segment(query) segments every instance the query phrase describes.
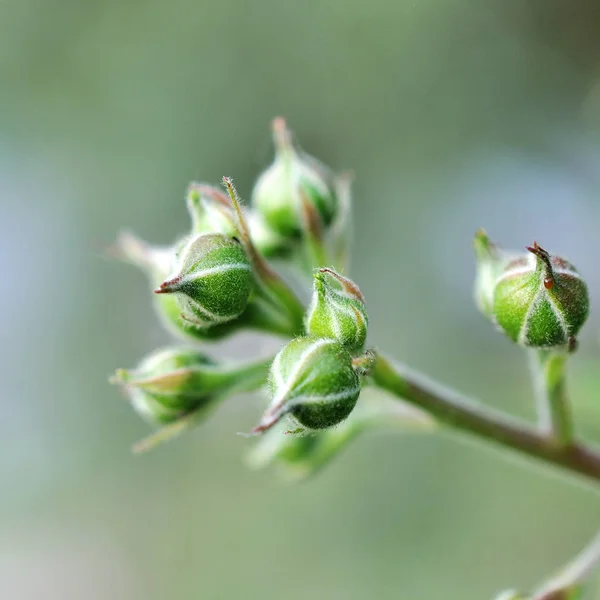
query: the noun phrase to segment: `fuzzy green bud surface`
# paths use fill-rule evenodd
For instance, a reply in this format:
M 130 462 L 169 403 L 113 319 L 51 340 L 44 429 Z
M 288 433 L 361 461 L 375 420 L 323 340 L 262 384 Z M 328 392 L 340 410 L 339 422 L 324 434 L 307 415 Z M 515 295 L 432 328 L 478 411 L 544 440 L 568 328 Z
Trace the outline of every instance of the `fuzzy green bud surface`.
M 269 380 L 272 402 L 254 431 L 258 433 L 268 430 L 284 416 L 289 415 L 294 423 L 300 428 L 314 430 L 330 428 L 345 420 L 354 409 L 360 393 L 360 379 L 353 366 L 352 357 L 340 343 L 334 340 L 309 337 L 301 337 L 290 342 L 277 354 L 270 369 Z
M 561 347 L 576 348 L 576 337 L 587 318 L 589 311 L 589 302 L 587 286 L 573 265 L 565 259 L 550 254 L 534 242 L 533 247 L 528 247 L 529 253 L 510 261 L 497 281 L 494 290 L 494 315 L 496 322 L 509 338 L 523 346 L 539 348 Z
M 322 268 L 314 274 L 314 289 L 313 298 L 306 316 L 306 332 L 311 336 L 335 339 L 343 345 L 351 352 L 360 352 L 366 344 L 368 320 L 364 297 L 355 283 L 330 269 Z
M 241 315 L 245 309 L 252 289 L 253 276 L 250 263 L 242 246 L 235 238 L 230 238 L 220 234 L 207 234 L 197 236 L 188 241 L 180 251 L 176 271 L 154 291 L 159 294 L 175 294 L 183 319 L 202 327 L 209 327 L 230 321 Z
M 279 118 L 273 121 L 273 134 L 275 146 L 275 160 L 260 176 L 253 189 L 252 198 L 253 205 L 273 231 L 284 237 L 299 236 L 304 228 L 303 203 L 310 204 L 324 226 L 328 226 L 335 216 L 337 204 L 336 196 L 328 170 L 315 159 L 296 150 L 293 146 L 290 133 L 283 119 Z

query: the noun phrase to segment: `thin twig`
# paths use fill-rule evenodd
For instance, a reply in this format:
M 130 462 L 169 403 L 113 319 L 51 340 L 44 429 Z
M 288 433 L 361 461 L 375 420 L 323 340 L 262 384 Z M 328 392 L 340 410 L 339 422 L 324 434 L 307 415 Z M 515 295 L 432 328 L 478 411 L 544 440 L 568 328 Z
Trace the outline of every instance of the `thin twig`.
M 540 432 L 526 423 L 480 404 L 439 385 L 399 364 L 393 363 L 382 355 L 378 355 L 371 375 L 376 385 L 403 400 L 422 409 L 447 427 L 496 444 L 583 476 L 596 482 L 600 481 L 600 452 L 582 443 L 573 442 L 568 445 L 557 443 L 556 439 Z

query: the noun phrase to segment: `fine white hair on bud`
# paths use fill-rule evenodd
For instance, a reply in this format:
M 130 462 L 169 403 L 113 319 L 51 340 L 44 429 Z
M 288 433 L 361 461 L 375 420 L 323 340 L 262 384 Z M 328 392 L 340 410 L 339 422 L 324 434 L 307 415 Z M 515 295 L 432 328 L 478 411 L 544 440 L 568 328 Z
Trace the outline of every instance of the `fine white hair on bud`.
M 240 316 L 245 309 L 252 289 L 253 277 L 251 265 L 241 244 L 235 239 L 219 234 L 202 234 L 187 241 L 180 251 L 175 271 L 154 291 L 158 294 L 175 294 L 183 319 L 203 327 L 208 327 L 228 322 Z
M 273 122 L 272 126 L 275 149 L 275 160 L 260 176 L 255 185 L 252 194 L 252 204 L 263 217 L 268 226 L 275 232 L 284 238 L 297 237 L 302 233 L 305 223 L 303 203 L 308 202 L 325 227 L 330 225 L 336 213 L 337 207 L 337 200 L 332 176 L 327 168 L 314 158 L 295 149 L 292 140 L 292 135 L 283 118 L 276 118 Z
M 356 405 L 360 392 L 360 379 L 353 366 L 351 355 L 340 343 L 332 339 L 301 337 L 290 342 L 276 356 L 270 369 L 269 382 L 271 394 L 271 403 L 254 432 L 260 433 L 269 429 L 283 417 L 288 414 L 297 427 L 312 430 L 325 429 L 336 425 L 346 419 Z
M 314 273 L 314 289 L 312 301 L 305 318 L 306 332 L 311 336 L 335 339 L 343 345 L 351 352 L 360 352 L 365 346 L 367 335 L 368 317 L 364 297 L 357 285 L 349 279 L 328 268 L 321 268 Z
M 587 318 L 589 311 L 589 302 L 587 286 L 575 267 L 566 259 L 552 255 L 534 242 L 532 247 L 527 247 L 529 254 L 525 254 L 509 262 L 495 283 L 494 293 L 493 314 L 497 324 L 509 338 L 520 345 L 539 348 L 566 347 L 570 350 L 576 349 L 576 337 Z

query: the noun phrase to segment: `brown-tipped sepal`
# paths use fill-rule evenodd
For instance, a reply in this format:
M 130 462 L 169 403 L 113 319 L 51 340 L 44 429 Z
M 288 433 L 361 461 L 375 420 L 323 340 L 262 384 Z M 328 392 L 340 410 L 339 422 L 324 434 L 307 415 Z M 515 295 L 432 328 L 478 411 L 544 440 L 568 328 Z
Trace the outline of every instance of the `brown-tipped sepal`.
M 272 402 L 254 431 L 259 433 L 269 429 L 287 415 L 292 419 L 292 428 L 315 430 L 330 428 L 344 421 L 354 409 L 360 393 L 360 379 L 353 366 L 351 354 L 336 340 L 310 337 L 301 337 L 290 342 L 277 354 L 270 369 L 269 382 Z
M 275 149 L 275 160 L 260 176 L 253 189 L 252 198 L 253 205 L 273 231 L 285 238 L 298 237 L 306 227 L 303 202 L 309 202 L 325 228 L 330 225 L 336 213 L 337 201 L 333 185 L 333 179 L 327 168 L 313 158 L 295 149 L 292 142 L 292 135 L 283 119 L 278 118 L 273 121 L 273 134 Z
M 509 338 L 523 346 L 539 348 L 564 347 L 573 350 L 576 346 L 576 337 L 586 320 L 589 312 L 589 300 L 587 286 L 573 265 L 565 259 L 550 254 L 536 243 L 528 248 L 529 254 L 511 260 L 497 281 L 494 292 L 494 317 L 498 325 Z
M 307 333 L 311 336 L 335 339 L 343 345 L 352 353 L 360 352 L 364 347 L 367 337 L 368 317 L 364 297 L 356 284 L 351 280 L 340 275 L 331 269 L 321 268 L 315 272 L 313 298 L 305 320 Z
M 176 270 L 154 291 L 159 294 L 174 294 L 177 300 L 182 319 L 198 326 L 206 328 L 232 321 L 241 315 L 246 308 L 253 284 L 253 276 L 250 263 L 242 245 L 235 239 L 219 234 L 205 234 L 191 238 L 180 251 Z

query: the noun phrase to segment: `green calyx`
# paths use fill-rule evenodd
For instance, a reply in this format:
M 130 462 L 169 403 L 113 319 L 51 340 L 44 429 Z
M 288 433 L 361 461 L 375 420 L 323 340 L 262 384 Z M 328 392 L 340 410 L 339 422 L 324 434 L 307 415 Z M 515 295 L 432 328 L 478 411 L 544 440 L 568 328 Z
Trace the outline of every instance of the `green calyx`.
M 244 312 L 252 289 L 253 281 L 252 269 L 243 247 L 235 238 L 230 238 L 220 234 L 203 234 L 190 239 L 181 250 L 175 272 L 154 291 L 158 294 L 174 294 L 183 319 L 197 326 L 207 328 L 234 320 Z
M 325 227 L 331 223 L 335 215 L 337 206 L 336 195 L 331 182 L 332 179 L 326 168 L 315 159 L 294 149 L 291 139 L 291 134 L 282 118 L 273 121 L 273 135 L 276 153 L 275 161 L 259 177 L 252 194 L 253 205 L 271 229 L 284 238 L 299 237 L 305 228 L 303 203 L 307 202 L 318 216 Z
M 302 429 L 316 430 L 330 428 L 345 420 L 354 408 L 360 393 L 360 379 L 353 366 L 352 357 L 340 343 L 334 340 L 310 337 L 301 337 L 290 342 L 277 354 L 270 369 L 269 380 L 272 402 L 253 432 L 260 433 L 269 429 L 288 414 L 296 426 Z
M 314 275 L 314 289 L 313 298 L 305 319 L 306 332 L 311 336 L 335 339 L 344 346 L 352 353 L 362 351 L 366 342 L 367 334 L 368 318 L 364 297 L 355 283 L 330 269 L 321 268 Z
M 576 337 L 587 318 L 589 311 L 589 302 L 587 286 L 573 265 L 564 259 L 550 254 L 536 243 L 527 249 L 531 253 L 514 259 L 509 262 L 496 282 L 494 291 L 493 314 L 496 322 L 509 338 L 523 346 L 539 348 L 564 347 L 573 350 L 576 346 Z

